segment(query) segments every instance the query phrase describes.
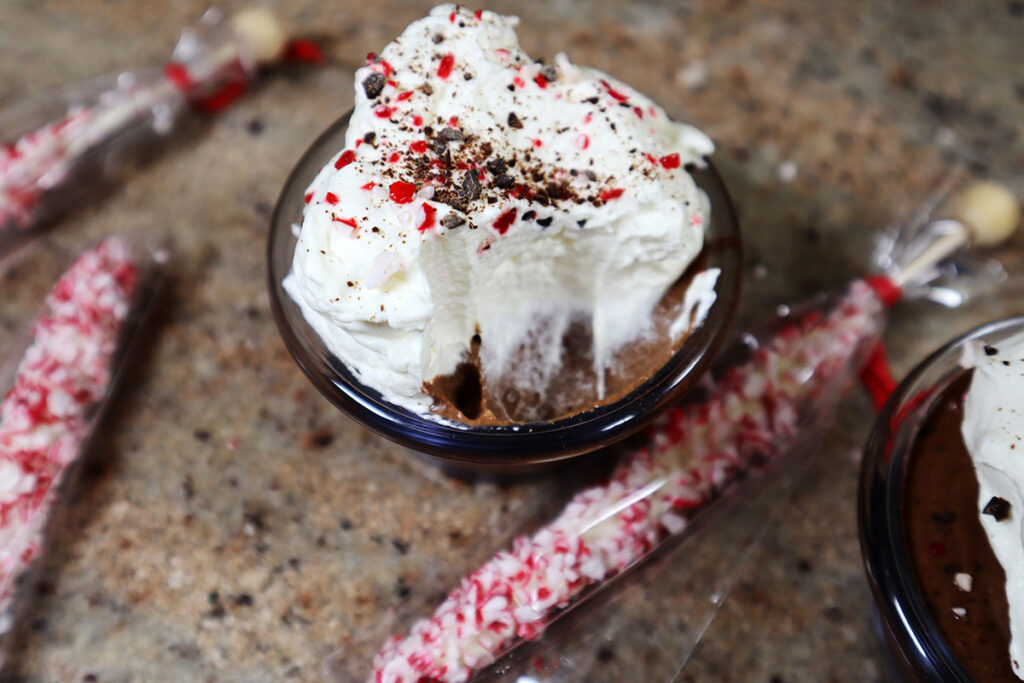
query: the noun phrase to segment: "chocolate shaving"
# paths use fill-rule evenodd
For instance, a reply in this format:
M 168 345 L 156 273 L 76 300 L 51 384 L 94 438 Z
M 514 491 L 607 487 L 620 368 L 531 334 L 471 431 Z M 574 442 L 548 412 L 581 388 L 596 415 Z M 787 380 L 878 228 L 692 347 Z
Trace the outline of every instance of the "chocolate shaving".
M 533 220 L 536 216 L 536 212 L 532 210 L 523 213 L 522 220 L 529 221 Z
M 499 175 L 505 174 L 507 170 L 507 165 L 503 159 L 499 157 L 495 157 L 486 162 L 485 166 L 488 171 L 496 176 Z
M 363 137 L 364 143 L 373 145 L 375 141 L 376 137 L 376 133 L 372 131 L 366 133 Z
M 523 124 L 518 117 L 514 112 L 510 112 L 507 119 L 507 124 L 512 128 L 519 129 L 523 128 Z
M 463 134 L 457 129 L 450 127 L 446 127 L 439 132 L 439 136 L 442 140 L 449 141 L 461 141 L 463 138 Z
M 558 69 L 553 65 L 548 65 L 542 69 L 540 73 L 547 81 L 551 82 L 555 81 L 558 77 Z
M 983 514 L 991 515 L 997 522 L 1001 522 L 1009 518 L 1011 508 L 1011 504 L 1005 499 L 998 497 L 992 497 L 988 502 L 983 509 Z
M 464 224 L 465 220 L 461 217 L 453 213 L 450 213 L 442 218 L 440 224 L 447 229 L 454 229 Z
M 537 224 L 543 227 L 549 227 L 553 221 L 553 216 L 549 216 L 547 217 L 536 220 Z
M 998 354 L 998 349 L 989 345 L 985 345 L 984 350 L 985 354 L 989 356 L 993 356 Z
M 429 83 L 425 82 L 417 88 L 425 94 L 429 96 L 433 94 L 433 88 Z
M 437 156 L 442 156 L 447 151 L 447 144 L 445 140 L 439 138 L 435 138 L 431 143 L 431 148 Z
M 438 33 L 432 37 L 432 42 L 435 44 L 439 44 L 444 41 L 444 37 L 442 34 Z
M 494 180 L 495 185 L 500 188 L 504 189 L 512 186 L 514 182 L 513 176 L 506 174 L 499 174 Z
M 458 193 L 459 199 L 464 202 L 468 202 L 477 199 L 481 196 L 482 188 L 475 171 L 472 169 L 466 173 L 462 184 Z
M 387 80 L 383 73 L 373 73 L 364 80 L 362 84 L 367 97 L 370 99 L 376 99 L 382 92 Z

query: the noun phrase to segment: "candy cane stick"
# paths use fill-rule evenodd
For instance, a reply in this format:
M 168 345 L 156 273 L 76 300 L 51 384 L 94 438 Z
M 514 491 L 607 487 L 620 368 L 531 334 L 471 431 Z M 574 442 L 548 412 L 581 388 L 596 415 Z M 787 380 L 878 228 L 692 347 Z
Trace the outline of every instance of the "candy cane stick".
M 13 385 L 0 403 L 0 615 L 0 631 L 6 631 L 10 624 L 8 611 L 15 591 L 14 580 L 38 555 L 48 514 L 55 500 L 55 490 L 69 466 L 78 455 L 96 405 L 106 395 L 120 335 L 139 285 L 139 268 L 130 246 L 124 241 L 112 237 L 81 255 L 49 292 L 43 312 L 34 324 L 31 341 L 17 369 Z
M 421 680 L 461 682 L 517 641 L 535 639 L 554 615 L 591 587 L 613 577 L 639 561 L 668 536 L 683 532 L 691 515 L 734 482 L 739 473 L 784 454 L 813 416 L 831 406 L 856 374 L 849 371 L 878 337 L 884 305 L 872 287 L 857 281 L 824 317 L 807 316 L 783 329 L 746 364 L 732 369 L 716 385 L 706 401 L 676 409 L 655 426 L 649 445 L 630 454 L 606 483 L 577 493 L 558 518 L 529 537 L 520 538 L 462 581 L 430 618 L 414 624 L 408 637 L 390 639 L 374 660 L 372 680 L 376 683 L 416 683 Z

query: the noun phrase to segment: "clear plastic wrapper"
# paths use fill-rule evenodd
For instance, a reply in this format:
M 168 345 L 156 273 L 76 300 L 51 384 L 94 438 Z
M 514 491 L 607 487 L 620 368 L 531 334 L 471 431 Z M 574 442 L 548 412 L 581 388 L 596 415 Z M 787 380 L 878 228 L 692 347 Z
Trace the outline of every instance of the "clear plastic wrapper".
M 742 504 L 741 518 L 749 517 L 748 501 L 779 501 L 768 489 L 788 479 L 762 476 L 783 466 L 799 469 L 796 455 L 817 441 L 837 402 L 852 384 L 882 329 L 884 305 L 873 287 L 857 281 L 843 294 L 773 319 L 762 334 L 747 334 L 733 353 L 750 357 L 727 368 L 696 397 L 658 420 L 644 441 L 629 452 L 606 483 L 579 492 L 555 520 L 528 537 L 522 537 L 463 580 L 428 620 L 417 621 L 407 637 L 389 640 L 375 659 L 371 680 L 392 682 L 421 680 L 464 681 L 479 670 L 479 681 L 522 675 L 538 681 L 582 680 L 567 651 L 617 629 L 614 605 L 602 620 L 585 619 L 595 630 L 563 628 L 570 641 L 553 657 L 538 652 L 558 645 L 560 638 L 546 634 L 542 645 L 529 646 L 555 621 L 568 620 L 603 593 L 612 603 L 625 593 L 622 588 L 650 592 L 665 590 L 666 582 L 629 581 L 656 570 L 658 564 L 671 564 L 673 581 L 700 586 L 693 604 L 677 616 L 686 622 L 685 643 L 677 643 L 664 661 L 666 681 L 693 647 L 718 606 L 708 595 L 724 595 L 731 584 L 728 573 L 738 566 L 737 557 L 714 557 L 696 549 L 706 528 Z M 762 524 L 733 524 L 737 553 L 765 528 Z M 588 667 L 601 658 L 578 657 Z
M 256 74 L 258 63 L 272 59 L 284 49 L 283 34 L 264 13 L 237 14 L 229 18 L 216 10 L 209 10 L 197 26 L 185 29 L 166 67 L 123 72 L 32 97 L 0 109 L 0 257 L 32 235 L 33 230 L 74 205 L 88 200 L 187 120 L 186 113 L 194 109 L 216 110 L 232 102 Z
M 671 681 L 693 650 L 779 506 L 810 461 L 840 401 L 861 373 L 883 363 L 877 351 L 887 308 L 904 295 L 926 296 L 934 279 L 931 260 L 948 256 L 922 244 L 943 234 L 931 221 L 919 220 L 888 245 L 892 266 L 883 274 L 852 282 L 844 291 L 792 307 L 780 307 L 775 317 L 740 337 L 740 342 L 720 359 L 720 370 L 701 391 L 658 421 L 643 441 L 628 451 L 607 482 L 578 492 L 555 520 L 520 539 L 463 579 L 428 619 L 417 621 L 406 636 L 395 636 L 380 649 L 368 677 L 340 653 L 327 666 L 336 681 L 361 675 L 374 682 L 497 680 L 533 681 L 629 680 L 631 664 L 600 656 L 609 642 L 632 639 L 654 644 L 643 669 Z M 874 389 L 884 392 L 886 384 L 876 378 Z M 918 240 L 918 248 L 907 249 L 907 240 Z
M 68 478 L 89 437 L 101 419 L 120 372 L 138 340 L 140 329 L 158 290 L 167 255 L 163 249 L 154 250 L 114 236 L 83 252 L 53 286 L 22 345 L 11 351 L 3 368 L 4 397 L 0 402 L 0 634 L 11 627 L 20 579 L 43 549 L 46 523 L 59 499 L 58 492 Z

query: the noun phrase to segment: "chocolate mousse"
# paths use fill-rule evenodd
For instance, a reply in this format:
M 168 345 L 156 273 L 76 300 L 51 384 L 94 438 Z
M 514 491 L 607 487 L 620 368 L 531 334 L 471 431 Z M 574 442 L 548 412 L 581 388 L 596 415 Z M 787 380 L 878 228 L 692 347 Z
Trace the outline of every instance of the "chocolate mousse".
M 923 597 L 943 638 L 965 671 L 976 681 L 1019 681 L 1012 670 L 1009 652 L 1010 632 L 1004 570 L 993 552 L 978 516 L 979 495 L 974 466 L 961 434 L 964 397 L 969 387 L 972 371 L 964 371 L 944 391 L 924 420 L 913 446 L 905 484 L 904 526 L 913 569 Z M 983 506 L 987 514 L 998 515 L 1005 512 L 999 500 L 990 500 Z

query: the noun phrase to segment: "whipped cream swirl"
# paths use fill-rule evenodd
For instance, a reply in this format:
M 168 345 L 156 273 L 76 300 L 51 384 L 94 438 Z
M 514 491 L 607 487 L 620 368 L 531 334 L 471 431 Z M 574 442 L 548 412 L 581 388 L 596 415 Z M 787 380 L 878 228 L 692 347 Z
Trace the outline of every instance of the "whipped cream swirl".
M 713 152 L 713 143 L 695 127 L 671 121 L 660 106 L 604 73 L 571 64 L 561 53 L 547 66 L 531 60 L 517 44 L 517 18 L 443 5 L 412 25 L 356 73 L 356 97 L 344 147 L 311 183 L 292 270 L 283 284 L 327 346 L 366 384 L 394 403 L 427 415 L 433 400 L 424 392 L 424 382 L 453 373 L 476 345 L 483 377 L 515 374 L 528 386 L 544 386 L 560 368 L 564 332 L 581 319 L 591 328 L 594 374 L 600 386 L 617 350 L 652 330 L 652 310 L 700 251 L 709 216 L 706 198 L 685 168 Z M 672 333 L 686 334 L 713 301 L 716 270 L 699 277 Z M 523 345 L 535 351 L 524 364 Z

